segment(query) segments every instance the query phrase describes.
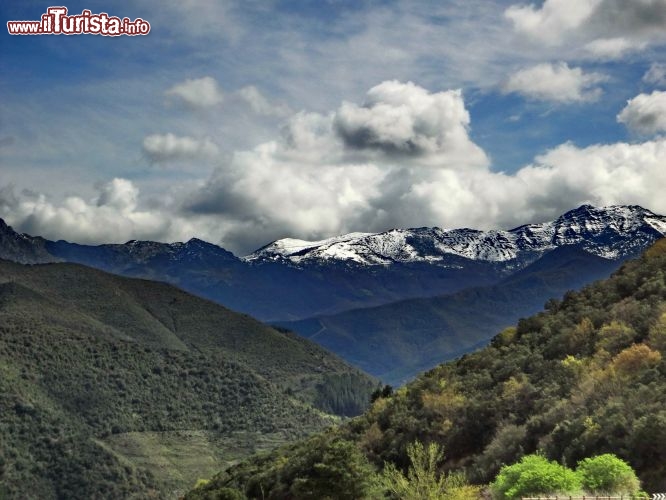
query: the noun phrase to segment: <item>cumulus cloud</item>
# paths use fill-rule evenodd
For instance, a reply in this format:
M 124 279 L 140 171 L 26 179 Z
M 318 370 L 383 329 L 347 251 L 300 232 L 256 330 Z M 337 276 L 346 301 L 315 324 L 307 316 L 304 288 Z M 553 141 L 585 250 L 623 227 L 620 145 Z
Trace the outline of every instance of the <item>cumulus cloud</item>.
M 172 97 L 181 101 L 192 108 L 204 109 L 218 105 L 223 101 L 223 94 L 216 80 L 209 76 L 196 79 L 188 79 L 181 83 L 175 85 L 164 93 L 169 97 Z
M 219 149 L 210 138 L 198 139 L 186 136 L 182 137 L 169 133 L 164 135 L 156 134 L 150 135 L 144 138 L 143 143 L 143 152 L 151 162 L 160 163 L 182 160 L 203 159 L 212 158 L 219 154 Z
M 252 150 L 237 153 L 229 163 L 218 167 L 204 185 L 188 194 L 182 201 L 183 214 L 218 218 L 228 223 L 225 239 L 239 246 L 232 249 L 248 252 L 274 239 L 288 236 L 309 239 L 317 239 L 352 231 L 380 231 L 388 228 L 433 225 L 452 227 L 505 228 L 532 221 L 546 220 L 580 204 L 638 203 L 652 209 L 666 211 L 666 203 L 659 194 L 666 183 L 660 166 L 666 153 L 666 141 L 651 141 L 640 144 L 619 144 L 581 148 L 568 143 L 554 149 L 512 174 L 491 171 L 479 158 L 455 164 L 446 161 L 444 152 L 449 151 L 457 159 L 459 148 L 440 147 L 436 139 L 441 133 L 427 133 L 428 126 L 412 126 L 422 109 L 420 101 L 377 92 L 362 105 L 344 104 L 331 114 L 297 113 L 286 126 L 281 139 L 263 144 Z M 439 125 L 444 131 L 455 123 L 465 131 L 464 113 L 452 106 L 447 115 L 431 105 L 433 116 L 448 116 L 450 121 Z M 355 131 L 365 128 L 373 133 L 360 136 L 365 140 L 350 141 L 340 129 L 341 125 Z M 400 148 L 410 140 L 424 145 L 417 155 L 410 147 Z M 434 95 L 422 89 L 413 93 L 428 100 Z M 434 167 L 433 158 L 443 159 L 438 168 Z M 457 100 L 456 94 L 445 93 L 448 99 Z M 402 114 L 412 118 L 405 121 L 398 111 L 403 105 Z M 438 123 L 437 118 L 429 118 L 428 124 Z
M 229 163 L 218 167 L 207 182 L 183 201 L 183 208 L 190 214 L 226 217 L 239 221 L 240 237 L 259 246 L 272 239 L 286 236 L 321 237 L 363 227 L 367 230 L 409 224 L 409 221 L 430 220 L 428 201 L 413 197 L 412 186 L 437 179 L 436 170 L 476 170 L 488 168 L 488 157 L 468 136 L 469 118 L 460 91 L 432 93 L 414 84 L 390 81 L 371 88 L 363 105 L 344 103 L 334 112 L 327 114 L 301 112 L 293 115 L 283 128 L 280 139 L 265 143 L 249 151 L 237 152 Z
M 281 103 L 277 104 L 271 103 L 255 86 L 251 85 L 242 88 L 238 91 L 238 95 L 243 101 L 247 103 L 254 112 L 260 115 L 271 116 L 275 116 L 279 117 L 289 115 L 291 112 L 290 108 L 286 105 Z
M 126 179 L 116 178 L 111 181 L 99 187 L 99 195 L 96 202 L 96 207 L 111 207 L 116 209 L 121 213 L 130 213 L 136 209 L 139 194 L 139 190 L 134 186 L 132 182 Z
M 505 10 L 505 17 L 512 22 L 515 30 L 547 45 L 560 46 L 572 42 L 585 47 L 591 55 L 603 58 L 617 58 L 632 50 L 639 50 L 651 43 L 663 42 L 666 37 L 666 0 L 546 0 L 539 8 L 534 5 L 514 5 Z
M 413 185 L 408 195 L 412 203 L 422 203 L 422 214 L 427 216 L 425 223 L 443 225 L 450 227 L 506 228 L 532 221 L 549 220 L 572 208 L 585 203 L 591 203 L 599 206 L 615 204 L 639 204 L 661 213 L 666 213 L 666 199 L 661 195 L 666 187 L 666 179 L 663 175 L 663 159 L 666 154 L 666 141 L 662 139 L 638 144 L 626 144 L 598 145 L 582 148 L 566 143 L 536 158 L 535 162 L 520 169 L 514 175 L 488 171 L 464 172 L 448 170 L 438 171 L 431 177 Z
M 510 76 L 502 89 L 508 93 L 516 92 L 530 98 L 565 103 L 588 101 L 594 101 L 601 96 L 602 90 L 595 85 L 606 80 L 605 76 L 598 73 L 584 73 L 581 68 L 570 68 L 564 61 L 556 64 L 543 63 L 532 67 L 520 70 Z
M 646 135 L 656 134 L 662 132 L 666 132 L 666 91 L 654 91 L 650 94 L 640 94 L 627 102 L 626 106 L 617 116 L 617 120 L 625 125 L 632 131 L 639 134 Z
M 564 207 L 572 207 L 586 201 L 598 205 L 623 204 L 638 204 L 661 213 L 666 213 L 666 200 L 662 195 L 666 180 L 663 175 L 663 160 L 666 154 L 666 140 L 661 139 L 637 144 L 620 143 L 607 145 L 595 145 L 584 148 L 579 148 L 569 143 L 564 144 L 537 158 L 534 164 L 522 168 L 512 177 L 525 188 L 525 196 L 521 196 L 521 205 L 540 216 L 549 210 L 561 211 Z
M 57 203 L 50 200 L 43 194 L 24 191 L 17 194 L 9 186 L 0 191 L 0 210 L 3 218 L 21 231 L 54 239 L 67 239 L 82 243 L 120 242 L 135 238 L 160 239 L 172 232 L 171 227 L 174 222 L 169 216 L 158 211 L 137 210 L 139 191 L 129 180 L 118 178 L 99 186 L 97 196 L 88 200 L 77 196 L 70 196 Z
M 470 140 L 468 133 L 470 117 L 465 107 L 461 91 L 455 90 L 432 93 L 410 82 L 386 81 L 370 89 L 363 105 L 345 102 L 336 113 L 334 119 L 334 128 L 347 147 L 357 150 L 374 150 L 390 155 L 421 157 L 440 166 L 467 166 L 471 164 L 486 165 L 487 159 L 483 151 Z

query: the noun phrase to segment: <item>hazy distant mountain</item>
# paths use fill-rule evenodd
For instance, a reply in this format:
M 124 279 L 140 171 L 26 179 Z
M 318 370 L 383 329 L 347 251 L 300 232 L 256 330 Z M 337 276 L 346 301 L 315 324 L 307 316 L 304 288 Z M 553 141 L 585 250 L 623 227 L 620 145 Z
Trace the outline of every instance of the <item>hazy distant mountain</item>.
M 372 374 L 391 384 L 399 385 L 420 373 L 440 363 L 481 347 L 504 327 L 514 324 L 519 319 L 541 310 L 548 299 L 560 296 L 568 290 L 576 289 L 592 281 L 607 277 L 619 266 L 619 262 L 594 255 L 576 246 L 556 248 L 538 260 L 494 285 L 482 287 L 474 287 L 452 294 L 435 297 L 410 299 L 380 306 L 352 310 L 328 316 L 315 317 L 293 322 L 278 323 L 318 343 Z

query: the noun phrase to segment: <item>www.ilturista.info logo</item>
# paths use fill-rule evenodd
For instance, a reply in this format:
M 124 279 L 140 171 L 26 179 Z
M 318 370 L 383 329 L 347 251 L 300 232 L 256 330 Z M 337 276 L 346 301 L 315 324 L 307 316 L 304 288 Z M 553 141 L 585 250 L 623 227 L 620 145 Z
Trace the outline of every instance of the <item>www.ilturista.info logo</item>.
M 61 6 L 53 6 L 48 8 L 46 13 L 42 14 L 40 21 L 7 21 L 7 27 L 10 35 L 36 35 L 63 34 L 68 35 L 91 34 L 106 36 L 137 35 L 146 35 L 151 31 L 150 23 L 140 18 L 133 21 L 126 17 L 122 18 L 110 16 L 106 13 L 94 14 L 89 10 L 84 10 L 78 15 L 68 15 L 68 8 Z

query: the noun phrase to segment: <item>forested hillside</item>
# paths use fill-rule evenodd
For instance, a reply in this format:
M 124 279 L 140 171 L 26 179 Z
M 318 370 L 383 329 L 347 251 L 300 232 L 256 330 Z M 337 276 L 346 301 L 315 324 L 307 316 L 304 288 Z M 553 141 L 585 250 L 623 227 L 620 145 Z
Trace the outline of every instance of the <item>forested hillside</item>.
M 279 323 L 283 326 L 315 341 L 389 384 L 400 385 L 438 364 L 484 346 L 498 331 L 524 317 L 539 311 L 548 299 L 560 296 L 568 290 L 579 288 L 595 280 L 607 277 L 620 266 L 618 262 L 593 255 L 578 247 L 567 246 L 556 249 L 495 285 L 469 288 L 457 293 L 427 298 L 411 299 L 377 307 L 356 309 L 338 314 L 294 322 Z
M 322 484 L 344 491 L 343 481 L 357 486 L 357 497 L 368 496 L 373 486 L 357 482 L 359 471 L 380 470 L 388 463 L 404 469 L 407 465 L 406 446 L 416 441 L 442 444 L 446 457 L 443 470 L 465 472 L 471 483 L 489 484 L 503 465 L 517 462 L 523 455 L 538 452 L 573 468 L 581 459 L 604 453 L 613 453 L 626 460 L 638 473 L 646 491 L 664 491 L 666 479 L 666 240 L 660 240 L 639 259 L 627 263 L 609 279 L 589 286 L 578 292 L 568 292 L 561 300 L 548 302 L 546 311 L 523 320 L 499 333 L 488 347 L 435 368 L 390 396 L 387 390 L 363 416 L 315 438 L 248 461 L 219 474 L 210 483 L 190 493 L 187 498 L 209 498 L 209 493 L 232 487 L 254 498 L 294 498 L 294 492 L 305 485 Z
M 209 473 L 252 452 L 304 436 L 331 424 L 332 418 L 313 406 L 342 415 L 359 413 L 365 406 L 376 382 L 315 345 L 162 283 L 116 277 L 78 265 L 60 264 L 26 266 L 0 260 L 0 498 L 119 498 L 174 497 L 202 474 Z

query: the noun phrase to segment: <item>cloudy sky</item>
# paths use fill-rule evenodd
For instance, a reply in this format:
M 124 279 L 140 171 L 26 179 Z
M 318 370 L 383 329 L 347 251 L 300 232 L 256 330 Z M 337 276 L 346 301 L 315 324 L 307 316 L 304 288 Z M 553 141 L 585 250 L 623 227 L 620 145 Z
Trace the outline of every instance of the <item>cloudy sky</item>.
M 0 216 L 22 232 L 84 243 L 121 242 L 131 239 L 181 241 L 198 236 L 242 255 L 280 237 L 316 239 L 348 232 L 419 226 L 501 228 L 550 219 L 581 204 L 639 204 L 666 215 L 666 0 L 549 0 L 533 3 L 481 0 L 290 0 L 148 0 L 108 2 L 66 2 L 71 14 L 87 10 L 151 22 L 150 35 L 133 37 L 0 35 Z M 51 3 L 17 0 L 0 4 L 3 20 L 39 20 Z

